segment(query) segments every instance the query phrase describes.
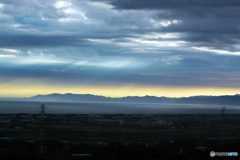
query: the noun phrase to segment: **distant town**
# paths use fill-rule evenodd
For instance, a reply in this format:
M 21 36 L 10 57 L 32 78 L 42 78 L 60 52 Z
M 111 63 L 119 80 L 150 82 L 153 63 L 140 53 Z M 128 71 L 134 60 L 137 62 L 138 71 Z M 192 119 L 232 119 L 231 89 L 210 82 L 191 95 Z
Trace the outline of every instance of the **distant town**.
M 219 150 L 228 151 L 236 151 L 240 149 L 235 147 L 240 145 L 239 137 L 240 133 L 240 114 L 227 114 L 219 112 L 219 114 L 160 114 L 25 114 L 21 113 L 17 114 L 0 114 L 1 160 L 18 158 L 12 153 L 17 153 L 19 158 L 26 159 L 34 159 L 37 157 L 41 159 L 131 159 L 132 156 L 139 156 L 139 159 L 150 157 L 150 159 L 160 159 L 155 157 L 164 157 L 161 159 L 179 159 L 189 157 L 193 159 L 204 158 L 203 156 L 209 157 L 210 150 L 219 151 Z M 41 154 L 37 153 L 37 148 L 43 139 L 47 150 L 45 154 Z M 44 131 L 44 136 L 41 138 L 41 130 Z M 141 151 L 145 152 L 144 155 Z
M 42 115 L 38 114 L 0 114 L 0 119 L 1 131 L 16 131 L 14 130 L 30 131 L 39 128 L 39 123 L 40 119 L 44 118 L 45 124 L 48 125 L 74 125 L 85 126 L 94 125 L 103 126 L 126 127 L 145 127 L 160 128 L 183 129 L 189 129 L 216 130 L 220 130 L 220 128 L 213 128 L 208 125 L 221 124 L 222 118 L 222 114 L 185 114 L 148 114 L 46 114 Z M 225 114 L 225 124 L 234 126 L 235 125 L 239 124 L 240 114 Z M 234 130 L 232 131 L 240 130 L 240 128 L 233 128 L 229 126 L 225 130 Z

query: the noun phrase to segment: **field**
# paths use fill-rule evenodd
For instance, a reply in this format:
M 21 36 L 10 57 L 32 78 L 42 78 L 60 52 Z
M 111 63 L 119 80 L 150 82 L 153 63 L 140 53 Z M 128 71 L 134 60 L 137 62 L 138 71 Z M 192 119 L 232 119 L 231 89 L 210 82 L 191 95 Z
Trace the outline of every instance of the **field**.
M 205 130 L 193 129 L 163 129 L 157 128 L 135 127 L 124 127 L 102 126 L 93 125 L 91 126 L 63 125 L 46 125 L 46 139 L 56 140 L 73 141 L 103 141 L 108 142 L 112 141 L 129 142 L 153 142 L 160 141 L 164 139 L 172 139 L 182 137 L 188 137 L 200 139 L 201 138 L 220 138 L 221 134 L 220 126 L 216 125 L 212 125 L 210 129 Z M 31 131 L 1 131 L 1 137 L 15 137 L 20 139 L 37 140 L 39 136 L 39 130 L 38 129 Z M 240 130 L 225 131 L 225 138 L 228 139 L 240 138 Z M 234 128 L 238 129 L 240 127 L 237 125 L 226 125 L 226 128 Z

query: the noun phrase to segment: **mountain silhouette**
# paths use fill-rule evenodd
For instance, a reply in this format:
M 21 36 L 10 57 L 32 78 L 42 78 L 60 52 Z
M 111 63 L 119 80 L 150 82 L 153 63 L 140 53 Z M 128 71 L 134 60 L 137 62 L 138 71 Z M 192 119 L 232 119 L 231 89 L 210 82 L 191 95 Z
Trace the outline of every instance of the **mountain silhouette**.
M 43 95 L 39 95 L 29 98 L 25 98 L 25 100 L 44 101 L 52 101 L 67 102 L 72 101 L 76 102 L 80 101 L 101 102 L 126 102 L 147 103 L 169 103 L 190 104 L 201 104 L 230 105 L 240 105 L 240 95 L 236 95 L 230 96 L 231 95 L 221 96 L 195 96 L 191 97 L 175 98 L 162 97 L 148 96 L 141 97 L 135 96 L 131 96 L 119 98 L 113 98 L 107 97 L 88 94 L 70 94 L 72 93 L 63 94 L 53 93 L 55 94 Z
M 0 100 L 11 101 L 43 101 L 64 102 L 123 102 L 144 103 L 165 103 L 186 104 L 202 104 L 223 105 L 240 105 L 240 95 L 238 94 L 234 95 L 216 96 L 197 96 L 187 97 L 177 98 L 161 97 L 149 96 L 147 95 L 142 97 L 136 96 L 130 96 L 118 98 L 114 98 L 102 96 L 87 94 L 74 94 L 68 93 L 64 94 L 54 93 L 53 94 L 43 95 L 38 95 L 28 98 L 0 98 Z

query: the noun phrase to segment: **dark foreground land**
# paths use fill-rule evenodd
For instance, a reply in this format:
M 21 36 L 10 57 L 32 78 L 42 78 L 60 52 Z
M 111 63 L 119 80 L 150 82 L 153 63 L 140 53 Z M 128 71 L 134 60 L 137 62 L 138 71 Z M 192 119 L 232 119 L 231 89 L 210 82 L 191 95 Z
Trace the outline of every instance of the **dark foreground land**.
M 43 115 L 35 114 L 2 114 L 0 117 L 0 160 L 11 159 L 77 159 L 115 160 L 136 159 L 144 160 L 179 159 L 213 159 L 210 156 L 210 151 L 221 152 L 236 152 L 240 153 L 240 114 L 229 114 L 223 115 L 219 114 L 211 115 L 201 115 L 189 114 L 181 115 L 177 114 L 173 115 L 143 115 L 105 114 L 48 114 Z M 41 141 L 39 137 L 41 121 L 44 121 L 45 135 L 44 141 L 47 148 L 47 154 L 42 155 L 37 153 L 37 147 Z M 219 157 L 215 156 L 214 159 L 228 159 L 239 158 L 239 156 L 235 157 L 231 156 Z

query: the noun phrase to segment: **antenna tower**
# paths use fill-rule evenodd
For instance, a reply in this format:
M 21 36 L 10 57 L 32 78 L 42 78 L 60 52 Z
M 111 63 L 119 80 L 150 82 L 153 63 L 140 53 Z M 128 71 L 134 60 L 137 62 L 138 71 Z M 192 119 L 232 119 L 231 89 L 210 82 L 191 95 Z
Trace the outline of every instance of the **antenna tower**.
M 222 107 L 222 109 L 220 111 L 222 115 L 222 126 L 221 130 L 222 130 L 221 138 L 221 142 L 224 142 L 225 136 L 225 117 L 226 107 Z
M 40 133 L 39 137 L 40 135 L 39 144 L 37 150 L 38 153 L 41 154 L 46 154 L 47 152 L 47 150 L 45 140 L 45 130 L 44 123 L 44 119 L 43 115 L 47 112 L 45 112 L 46 108 L 44 104 L 41 104 L 41 107 L 39 107 L 40 111 L 41 116 L 42 115 L 41 119 L 42 117 L 40 128 Z

